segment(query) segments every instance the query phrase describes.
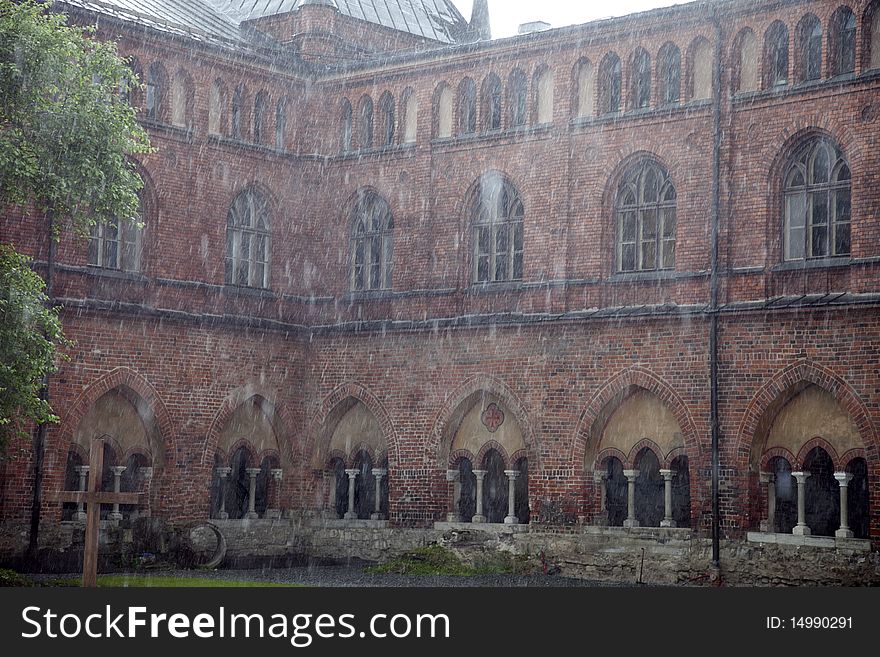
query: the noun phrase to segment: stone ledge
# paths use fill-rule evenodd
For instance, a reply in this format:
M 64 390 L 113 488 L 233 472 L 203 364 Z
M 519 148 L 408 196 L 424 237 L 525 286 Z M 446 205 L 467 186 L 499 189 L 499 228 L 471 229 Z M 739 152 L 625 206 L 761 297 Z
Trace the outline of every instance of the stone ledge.
M 389 521 L 383 520 L 348 519 L 313 519 L 307 521 L 310 527 L 333 529 L 385 529 L 389 527 Z
M 529 525 L 517 525 L 497 523 L 475 523 L 453 522 L 434 522 L 434 529 L 440 531 L 465 531 L 480 532 L 496 534 L 503 534 L 526 533 L 529 531 Z
M 771 544 L 846 550 L 862 552 L 871 552 L 870 541 L 865 539 L 849 539 L 820 536 L 801 536 L 789 534 L 775 533 L 748 532 L 747 537 L 748 542 Z

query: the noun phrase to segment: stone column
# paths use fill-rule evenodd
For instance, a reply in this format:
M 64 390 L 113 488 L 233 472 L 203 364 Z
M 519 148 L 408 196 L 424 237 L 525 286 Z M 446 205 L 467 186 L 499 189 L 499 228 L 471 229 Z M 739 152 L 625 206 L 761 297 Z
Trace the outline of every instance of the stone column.
M 504 472 L 508 479 L 508 514 L 504 519 L 504 524 L 518 524 L 519 520 L 515 514 L 515 481 L 520 473 L 516 470 L 505 470 Z
M 262 468 L 247 468 L 246 471 L 249 477 L 248 506 L 248 511 L 245 517 L 248 519 L 258 519 L 259 517 L 255 510 L 256 478 L 260 473 Z
M 357 519 L 357 513 L 354 507 L 355 505 L 355 494 L 356 478 L 360 473 L 360 469 L 346 469 L 345 471 L 349 478 L 348 505 L 348 510 L 344 515 L 344 519 L 349 520 Z
M 628 487 L 628 506 L 627 517 L 624 521 L 624 527 L 631 528 L 640 526 L 635 516 L 635 482 L 640 473 L 638 470 L 624 470 L 623 472 L 627 479 Z
M 231 472 L 231 467 L 218 467 L 214 470 L 219 478 L 220 500 L 220 507 L 217 515 L 218 519 L 226 520 L 230 517 L 225 507 L 226 501 L 226 479 Z
M 79 492 L 86 492 L 87 482 L 87 477 L 89 473 L 90 466 L 86 465 L 76 466 L 76 470 L 79 476 Z M 83 502 L 78 502 L 77 507 L 77 511 L 74 517 L 77 522 L 86 522 L 87 518 L 87 515 L 85 511 L 85 506 Z
M 853 538 L 854 534 L 848 524 L 848 485 L 854 475 L 844 472 L 837 472 L 833 474 L 839 484 L 840 492 L 840 528 L 835 532 L 835 536 L 841 538 Z
M 760 531 L 766 533 L 775 533 L 775 517 L 776 497 L 775 474 L 767 472 L 760 472 L 759 476 L 761 484 L 766 484 L 766 493 L 767 501 L 766 518 L 760 522 Z
M 662 527 L 675 527 L 676 525 L 672 516 L 672 483 L 674 471 L 670 469 L 662 469 L 658 472 L 663 476 L 664 482 L 664 518 L 659 525 Z
M 474 470 L 472 471 L 476 478 L 476 513 L 471 520 L 472 523 L 486 523 L 486 518 L 483 514 L 483 480 L 488 471 L 483 470 Z
M 274 494 L 271 498 L 270 508 L 266 509 L 265 518 L 270 519 L 279 519 L 282 517 L 282 513 L 279 502 L 281 485 L 283 477 L 283 470 L 279 468 L 277 469 L 271 469 L 270 473 L 274 481 Z
M 114 476 L 114 493 L 121 493 L 121 474 L 127 469 L 126 466 L 112 466 L 110 469 Z M 118 502 L 113 504 L 112 510 L 108 517 L 113 525 L 117 527 L 123 516 L 120 511 L 120 506 Z
M 375 489 L 375 507 L 374 512 L 371 516 L 370 520 L 385 520 L 385 516 L 381 512 L 381 479 L 387 475 L 387 469 L 381 468 L 372 468 L 372 473 L 376 480 Z
M 460 513 L 461 497 L 461 491 L 460 470 L 446 470 L 446 480 L 453 483 L 453 498 L 452 511 L 447 514 L 446 522 L 461 522 L 462 520 Z
M 599 486 L 600 492 L 600 503 L 599 512 L 596 517 L 595 524 L 598 526 L 608 526 L 607 499 L 607 473 L 594 471 L 593 476 L 594 483 Z
M 812 534 L 810 529 L 805 522 L 805 482 L 812 474 L 808 472 L 792 472 L 791 474 L 796 478 L 797 484 L 797 491 L 798 499 L 797 503 L 798 519 L 797 524 L 791 532 L 795 535 L 800 535 L 804 536 Z

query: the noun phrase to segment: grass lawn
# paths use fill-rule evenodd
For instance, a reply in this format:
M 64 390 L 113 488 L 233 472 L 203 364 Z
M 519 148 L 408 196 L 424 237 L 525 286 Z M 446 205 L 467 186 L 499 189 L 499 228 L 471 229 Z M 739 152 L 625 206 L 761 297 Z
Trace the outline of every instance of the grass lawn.
M 257 587 L 293 587 L 297 585 L 260 581 L 247 581 L 192 577 L 129 575 L 106 575 L 98 577 L 98 586 L 110 588 L 127 588 L 145 587 L 168 588 L 234 588 Z M 80 580 L 58 580 L 56 586 L 80 586 Z

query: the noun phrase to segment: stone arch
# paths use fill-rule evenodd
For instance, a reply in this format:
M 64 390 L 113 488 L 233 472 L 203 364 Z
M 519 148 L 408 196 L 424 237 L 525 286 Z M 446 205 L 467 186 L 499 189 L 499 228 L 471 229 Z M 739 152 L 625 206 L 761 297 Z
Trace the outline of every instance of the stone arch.
M 797 465 L 798 469 L 802 469 L 805 465 L 807 457 L 814 448 L 819 447 L 823 449 L 830 457 L 836 471 L 841 471 L 846 463 L 842 463 L 837 451 L 831 443 L 821 437 L 816 436 L 803 445 L 796 456 L 796 462 L 791 465 Z
M 761 471 L 767 471 L 772 461 L 777 458 L 781 458 L 786 460 L 792 468 L 797 469 L 797 457 L 788 450 L 781 447 L 774 447 L 765 451 L 761 457 L 760 466 Z
M 642 439 L 633 446 L 628 454 L 624 464 L 627 468 L 637 468 L 637 460 L 641 455 L 643 451 L 647 450 L 653 453 L 662 468 L 665 461 L 663 451 L 657 443 L 649 439 Z
M 504 446 L 500 443 L 494 440 L 488 440 L 481 448 L 476 457 L 475 466 L 480 469 L 489 451 L 497 451 L 500 455 L 505 465 L 505 469 L 511 469 L 513 461 Z M 525 456 L 528 455 L 526 451 L 521 449 L 516 452 Z

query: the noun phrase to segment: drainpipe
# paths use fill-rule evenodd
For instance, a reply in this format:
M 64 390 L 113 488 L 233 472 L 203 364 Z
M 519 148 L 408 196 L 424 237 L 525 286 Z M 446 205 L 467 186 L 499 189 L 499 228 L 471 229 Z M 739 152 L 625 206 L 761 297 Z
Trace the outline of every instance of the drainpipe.
M 712 463 L 711 481 L 712 489 L 712 566 L 717 572 L 720 568 L 720 514 L 719 491 L 720 463 L 720 436 L 718 402 L 718 336 L 719 256 L 720 190 L 721 153 L 721 117 L 722 27 L 715 7 L 709 6 L 710 16 L 715 28 L 715 46 L 713 72 L 713 129 L 711 225 L 711 260 L 709 322 L 710 396 L 711 453 Z

